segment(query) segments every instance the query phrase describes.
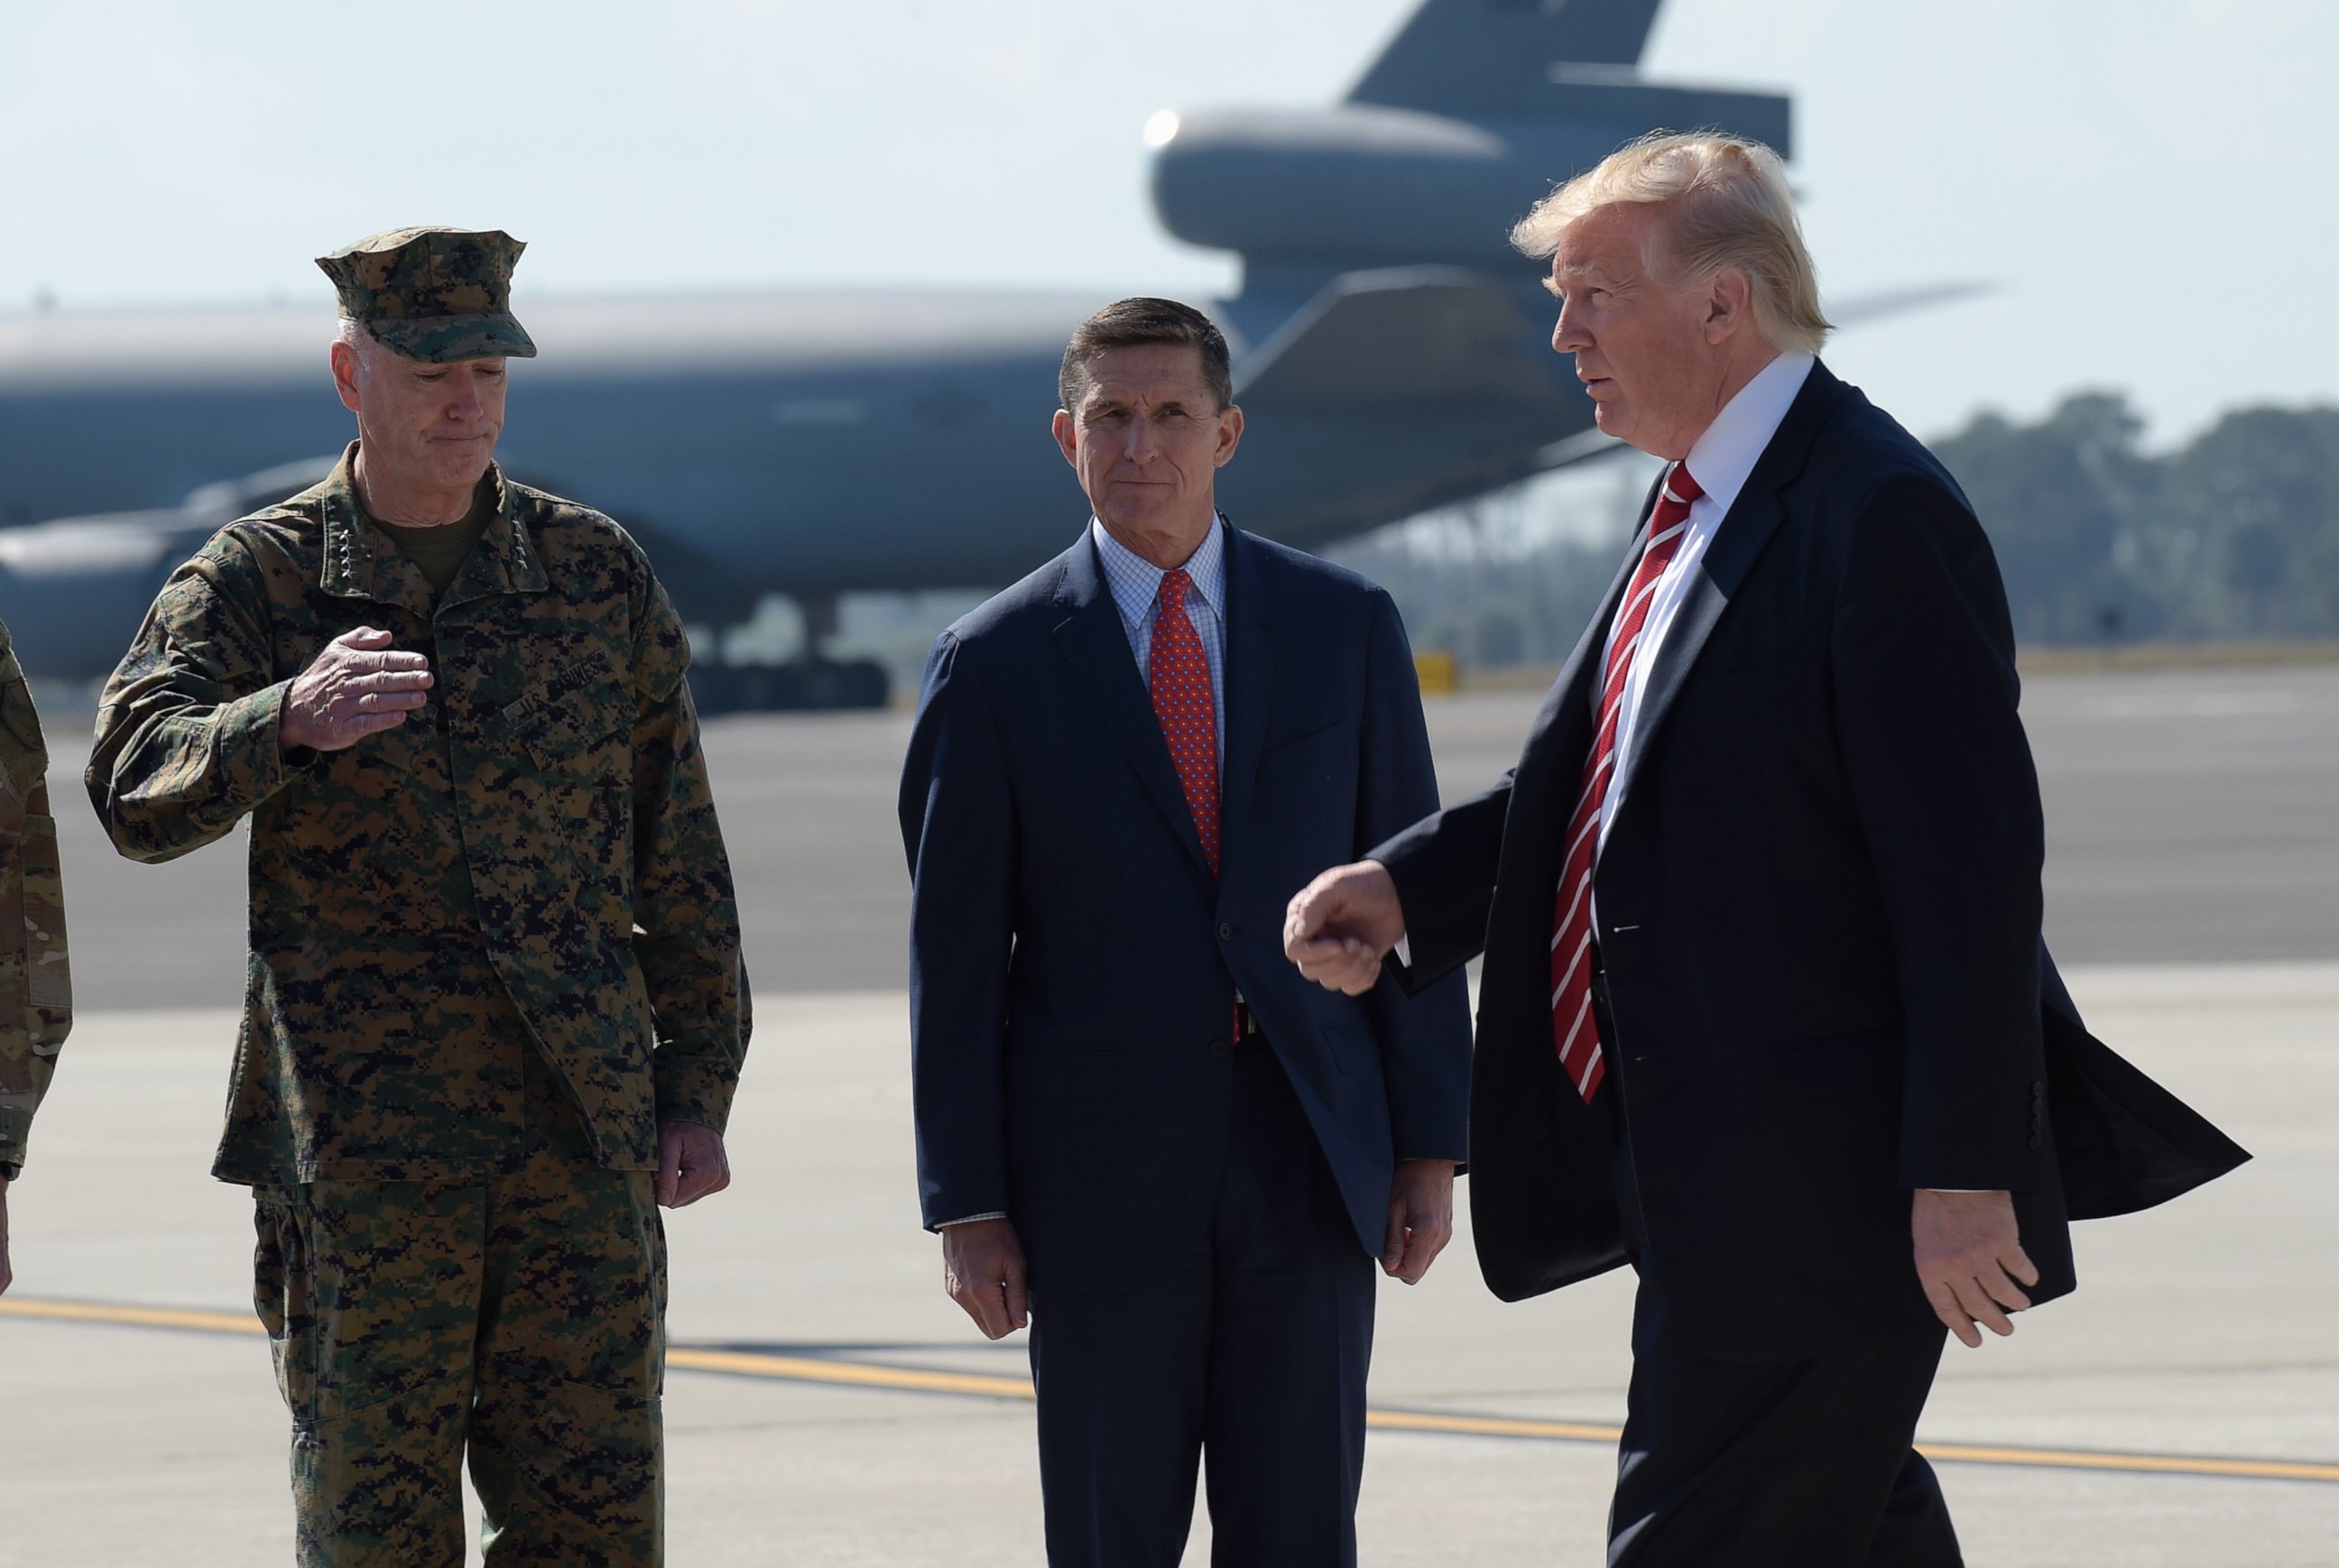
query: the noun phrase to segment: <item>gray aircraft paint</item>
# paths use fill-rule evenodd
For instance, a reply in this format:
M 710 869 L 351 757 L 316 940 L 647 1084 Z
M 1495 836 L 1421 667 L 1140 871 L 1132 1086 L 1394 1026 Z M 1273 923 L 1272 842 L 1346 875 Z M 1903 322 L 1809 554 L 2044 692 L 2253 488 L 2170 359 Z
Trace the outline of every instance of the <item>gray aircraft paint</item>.
M 1235 111 L 1160 120 L 1151 129 L 1155 207 L 1171 233 L 1244 256 L 1242 292 L 1213 306 L 1237 352 L 1238 391 L 1249 419 L 1244 455 L 1222 478 L 1222 502 L 1245 526 L 1305 547 L 1506 485 L 1594 449 L 1589 405 L 1546 342 L 1549 304 L 1505 240 L 1510 223 L 1553 184 L 1654 125 L 1723 125 L 1787 147 L 1789 104 L 1783 97 L 1642 84 L 1633 71 L 1658 0 L 1427 0 L 1339 105 L 1318 111 Z M 844 591 L 986 587 L 1011 581 L 1061 547 L 1081 517 L 1076 490 L 1046 431 L 1059 357 L 1071 327 L 1109 295 L 796 292 L 528 301 L 523 311 L 542 358 L 515 364 L 511 416 L 498 453 L 512 472 L 617 514 L 643 538 L 689 619 L 720 625 L 742 618 L 769 591 L 815 602 Z M 329 315 L 282 308 L 0 316 L 0 608 L 29 667 L 46 676 L 97 675 L 111 666 L 161 577 L 223 520 L 298 486 L 349 438 L 350 419 L 328 390 Z

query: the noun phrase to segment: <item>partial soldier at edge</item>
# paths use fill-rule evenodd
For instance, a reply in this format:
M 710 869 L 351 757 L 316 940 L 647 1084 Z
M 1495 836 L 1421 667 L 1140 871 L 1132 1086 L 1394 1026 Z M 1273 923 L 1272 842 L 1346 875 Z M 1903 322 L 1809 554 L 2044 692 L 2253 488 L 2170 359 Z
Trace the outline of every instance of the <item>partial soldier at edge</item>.
M 321 258 L 341 299 L 331 372 L 360 435 L 321 485 L 224 528 L 168 581 L 104 694 L 86 783 L 110 838 L 131 859 L 165 861 L 251 824 L 249 985 L 215 1176 L 255 1188 L 255 1297 L 293 1420 L 292 1470 L 301 1563 L 340 1567 L 460 1560 L 460 1466 L 466 1455 L 483 1505 L 487 1560 L 654 1563 L 661 1558 L 664 1238 L 657 1214 L 728 1184 L 722 1137 L 749 1033 L 735 897 L 687 686 L 685 633 L 642 551 L 607 517 L 507 479 L 491 460 L 503 419 L 507 358 L 536 352 L 508 305 L 518 243 L 501 232 L 409 228 Z
M 25 673 L 15 657 L 6 626 L 0 623 L 0 1294 L 12 1283 L 8 1242 L 7 1195 L 25 1159 L 30 1125 L 53 1075 L 55 1059 L 71 1028 L 72 1008 L 57 838 L 45 784 L 47 752 Z

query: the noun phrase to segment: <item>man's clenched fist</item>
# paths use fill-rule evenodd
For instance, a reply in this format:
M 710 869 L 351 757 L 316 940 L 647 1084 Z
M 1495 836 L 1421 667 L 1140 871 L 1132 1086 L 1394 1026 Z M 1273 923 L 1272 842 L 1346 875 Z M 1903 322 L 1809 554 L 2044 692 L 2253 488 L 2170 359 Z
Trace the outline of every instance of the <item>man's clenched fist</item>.
M 293 680 L 284 700 L 279 734 L 284 749 L 343 750 L 368 735 L 404 724 L 407 712 L 422 706 L 434 679 L 423 655 L 392 650 L 390 632 L 362 626 L 333 640 L 313 662 Z
M 997 1339 L 1029 1325 L 1028 1266 L 1012 1225 L 1002 1218 L 957 1223 L 943 1229 L 946 1292 L 965 1310 L 989 1339 Z
M 1404 938 L 1406 928 L 1400 900 L 1387 869 L 1376 861 L 1366 861 L 1325 871 L 1289 902 L 1284 930 L 1285 952 L 1307 978 L 1328 989 L 1357 996 L 1372 989 L 1377 981 L 1383 959 Z

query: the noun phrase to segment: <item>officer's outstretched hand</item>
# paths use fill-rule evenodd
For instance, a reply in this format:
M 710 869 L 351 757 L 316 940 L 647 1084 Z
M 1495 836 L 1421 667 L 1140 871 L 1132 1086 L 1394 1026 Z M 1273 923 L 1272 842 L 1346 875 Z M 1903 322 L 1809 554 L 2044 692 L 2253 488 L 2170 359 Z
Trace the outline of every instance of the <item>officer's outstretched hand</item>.
M 666 1121 L 658 1126 L 658 1170 L 656 1182 L 656 1199 L 662 1207 L 682 1208 L 729 1186 L 730 1173 L 722 1136 L 704 1125 L 682 1121 Z
M 1405 919 L 1396 889 L 1386 867 L 1375 861 L 1365 861 L 1324 872 L 1289 901 L 1283 934 L 1286 953 L 1307 979 L 1354 996 L 1371 990 L 1378 979 L 1382 960 L 1405 935 Z
M 408 711 L 422 706 L 434 679 L 424 655 L 393 650 L 391 632 L 362 626 L 332 640 L 312 663 L 293 680 L 284 699 L 280 725 L 281 745 L 288 751 L 301 747 L 328 752 L 345 749 L 368 735 L 403 725 Z

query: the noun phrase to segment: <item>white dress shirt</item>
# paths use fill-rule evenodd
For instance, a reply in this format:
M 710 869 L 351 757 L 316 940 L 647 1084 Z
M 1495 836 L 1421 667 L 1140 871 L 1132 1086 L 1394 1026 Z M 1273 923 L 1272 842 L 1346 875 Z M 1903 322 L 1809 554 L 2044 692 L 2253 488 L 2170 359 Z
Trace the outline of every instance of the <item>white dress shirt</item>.
M 1619 705 L 1611 793 L 1604 804 L 1598 839 L 1603 847 L 1624 801 L 1614 790 L 1624 779 L 1627 762 L 1636 740 L 1636 719 L 1664 641 L 1713 537 L 1817 361 L 1811 353 L 1796 351 L 1779 354 L 1726 404 L 1683 461 L 1703 493 L 1692 504 L 1682 544 L 1654 586 L 1649 612 Z M 1614 649 L 1614 623 L 1599 666 L 1604 671 Z

